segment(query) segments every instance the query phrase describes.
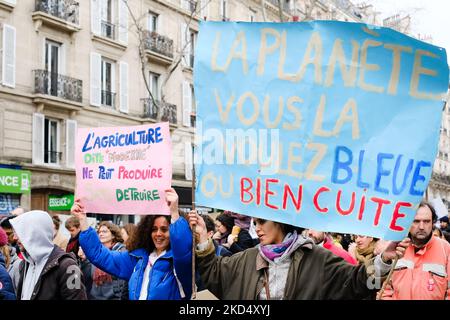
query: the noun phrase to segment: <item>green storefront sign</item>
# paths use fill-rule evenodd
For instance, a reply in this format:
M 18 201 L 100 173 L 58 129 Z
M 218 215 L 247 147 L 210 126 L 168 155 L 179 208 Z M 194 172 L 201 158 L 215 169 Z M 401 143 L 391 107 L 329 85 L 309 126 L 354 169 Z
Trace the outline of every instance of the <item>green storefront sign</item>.
M 72 194 L 73 195 L 69 195 L 55 196 L 49 195 L 48 209 L 50 210 L 59 211 L 66 211 L 70 210 L 74 202 L 74 195 Z
M 18 194 L 26 193 L 30 193 L 31 175 L 31 171 L 8 169 L 0 168 L 0 193 L 20 193 Z

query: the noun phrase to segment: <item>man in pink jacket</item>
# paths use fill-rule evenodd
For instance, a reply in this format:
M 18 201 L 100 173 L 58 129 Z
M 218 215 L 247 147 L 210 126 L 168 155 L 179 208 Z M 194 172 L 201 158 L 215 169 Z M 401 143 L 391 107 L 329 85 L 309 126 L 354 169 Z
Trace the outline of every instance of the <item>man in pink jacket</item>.
M 330 251 L 334 254 L 342 258 L 352 265 L 356 265 L 358 264 L 356 260 L 345 250 L 341 248 L 340 248 L 334 244 L 332 239 L 331 236 L 324 232 L 318 231 L 309 228 L 308 233 L 308 237 L 309 237 L 314 241 L 316 245 L 321 245 L 326 249 Z
M 449 282 L 450 264 L 449 258 L 450 254 L 450 244 L 446 241 L 432 235 L 432 228 L 438 219 L 433 206 L 423 200 L 420 204 L 411 227 L 409 236 L 412 240 L 411 244 L 406 250 L 404 257 L 397 262 L 391 281 L 386 286 L 382 299 L 407 300 L 437 300 L 450 299 L 450 286 Z

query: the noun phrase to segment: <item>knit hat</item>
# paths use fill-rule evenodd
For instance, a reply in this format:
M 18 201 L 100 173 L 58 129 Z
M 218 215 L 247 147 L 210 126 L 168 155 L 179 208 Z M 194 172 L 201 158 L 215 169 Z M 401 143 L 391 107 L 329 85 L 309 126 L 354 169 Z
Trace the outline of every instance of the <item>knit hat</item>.
M 220 222 L 227 228 L 228 232 L 231 232 L 234 225 L 234 218 L 233 218 L 230 216 L 225 214 L 221 214 L 217 216 L 216 220 L 217 220 Z
M 8 244 L 8 238 L 6 233 L 0 226 L 0 247 L 4 246 L 4 245 Z

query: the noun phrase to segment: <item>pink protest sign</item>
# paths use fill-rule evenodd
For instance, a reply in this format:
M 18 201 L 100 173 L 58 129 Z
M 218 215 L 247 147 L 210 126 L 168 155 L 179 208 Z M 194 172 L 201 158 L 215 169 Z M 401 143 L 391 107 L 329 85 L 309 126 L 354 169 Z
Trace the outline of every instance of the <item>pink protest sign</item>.
M 159 124 L 125 127 L 79 128 L 77 133 L 76 156 L 76 198 L 80 198 L 87 212 L 117 214 L 169 214 L 169 209 L 166 203 L 164 190 L 170 188 L 172 176 L 172 159 L 170 133 L 168 123 L 157 123 Z

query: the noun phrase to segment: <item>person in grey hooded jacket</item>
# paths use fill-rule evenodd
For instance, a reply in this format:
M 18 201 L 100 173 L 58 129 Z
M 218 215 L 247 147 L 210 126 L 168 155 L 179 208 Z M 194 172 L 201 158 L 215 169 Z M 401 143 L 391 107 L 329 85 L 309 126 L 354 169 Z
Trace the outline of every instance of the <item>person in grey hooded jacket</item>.
M 48 213 L 43 211 L 35 210 L 22 214 L 16 218 L 9 220 L 14 230 L 14 236 L 17 240 L 24 259 L 19 266 L 20 277 L 17 289 L 17 298 L 23 300 L 83 300 L 87 299 L 83 278 L 82 274 L 77 264 L 76 258 L 71 254 L 65 252 L 57 246 L 53 244 L 53 223 Z

